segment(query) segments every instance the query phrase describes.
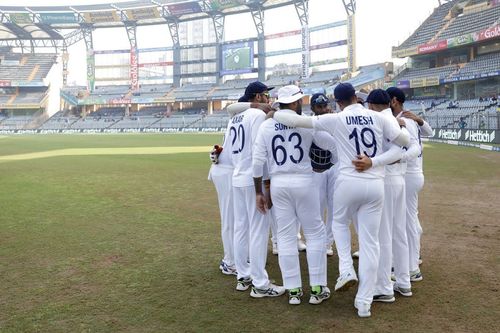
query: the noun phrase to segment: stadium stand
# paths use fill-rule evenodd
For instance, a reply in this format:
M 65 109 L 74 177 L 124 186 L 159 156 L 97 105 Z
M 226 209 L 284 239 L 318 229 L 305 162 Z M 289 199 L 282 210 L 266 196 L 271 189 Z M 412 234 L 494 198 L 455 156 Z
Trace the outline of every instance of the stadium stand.
M 422 44 L 426 43 L 430 40 L 435 36 L 437 31 L 439 31 L 443 28 L 446 23 L 445 18 L 454 4 L 454 2 L 448 2 L 437 8 L 434 11 L 419 27 L 414 33 L 399 46 L 399 48 L 405 48 Z

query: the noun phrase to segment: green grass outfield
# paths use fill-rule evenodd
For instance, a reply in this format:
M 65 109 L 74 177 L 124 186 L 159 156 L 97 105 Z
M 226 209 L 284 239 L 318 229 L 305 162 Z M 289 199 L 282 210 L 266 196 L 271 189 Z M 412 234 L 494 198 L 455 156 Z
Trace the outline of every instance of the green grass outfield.
M 220 142 L 221 135 L 155 134 L 124 135 L 50 135 L 1 137 L 0 143 L 0 332 L 279 332 L 430 331 L 495 332 L 499 307 L 498 281 L 500 228 L 498 223 L 500 187 L 500 154 L 477 149 L 428 143 L 425 152 L 426 187 L 421 197 L 421 219 L 425 232 L 423 240 L 424 281 L 414 284 L 414 297 L 397 299 L 396 304 L 374 304 L 371 319 L 359 319 L 353 307 L 354 289 L 344 293 L 334 293 L 331 299 L 319 306 L 305 304 L 295 307 L 287 305 L 287 298 L 253 300 L 248 294 L 234 291 L 235 279 L 221 274 L 217 267 L 222 254 L 216 193 L 207 178 L 209 166 L 208 151 L 212 144 Z M 268 254 L 268 270 L 271 278 L 281 282 L 276 255 Z M 328 280 L 332 289 L 336 279 L 338 259 L 328 259 Z M 305 255 L 301 254 L 304 286 L 308 280 L 305 271 Z

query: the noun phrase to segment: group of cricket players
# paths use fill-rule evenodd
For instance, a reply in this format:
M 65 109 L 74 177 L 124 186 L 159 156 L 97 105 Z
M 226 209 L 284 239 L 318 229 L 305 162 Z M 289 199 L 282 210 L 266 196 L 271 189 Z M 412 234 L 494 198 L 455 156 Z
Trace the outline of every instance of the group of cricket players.
M 334 101 L 321 93 L 312 95 L 309 102 L 313 116 L 302 115 L 303 92 L 297 85 L 290 85 L 280 88 L 275 101 L 271 105 L 270 93 L 273 88 L 258 81 L 249 84 L 239 101 L 226 107 L 230 117 L 222 146 L 216 145 L 210 153 L 212 164 L 209 175 L 216 188 L 220 211 L 222 240 L 224 255 L 219 268 L 224 275 L 236 275 L 236 290 L 243 292 L 249 290 L 253 298 L 276 297 L 288 293 L 289 304 L 300 305 L 304 296 L 298 252 L 305 249 L 309 276 L 309 304 L 320 304 L 332 296 L 327 281 L 327 257 L 334 255 L 333 244 L 339 259 L 339 276 L 333 290 L 340 292 L 359 285 L 354 304 L 360 317 L 371 317 L 371 302 L 394 302 L 396 293 L 405 297 L 412 297 L 411 283 L 422 280 L 420 269 L 420 238 L 422 231 L 418 217 L 418 195 L 424 184 L 421 137 L 432 135 L 432 130 L 428 123 L 411 112 L 404 110 L 405 94 L 399 88 L 376 89 L 367 94 L 358 94 L 350 83 L 339 83 L 334 90 Z M 277 254 L 284 286 L 272 284 L 266 269 L 270 232 L 273 253 Z M 353 252 L 351 248 L 351 223 L 358 237 L 359 251 Z M 353 258 L 359 258 L 358 272 L 354 269 Z M 334 103 L 339 112 L 331 112 Z

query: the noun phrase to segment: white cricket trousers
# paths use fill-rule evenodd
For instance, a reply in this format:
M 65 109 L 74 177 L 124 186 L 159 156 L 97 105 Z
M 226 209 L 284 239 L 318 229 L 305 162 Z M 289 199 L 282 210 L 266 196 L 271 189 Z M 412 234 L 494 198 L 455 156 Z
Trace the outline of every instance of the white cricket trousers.
M 311 286 L 315 286 L 319 285 L 323 286 L 327 286 L 326 267 L 326 239 L 324 225 L 319 213 L 319 195 L 318 191 L 310 186 L 294 187 L 280 187 L 275 185 L 271 182 L 271 191 L 277 225 L 279 266 L 281 270 L 284 286 L 288 290 L 302 287 L 301 274 L 297 244 L 297 234 L 301 225 L 307 245 L 307 251 L 306 251 L 309 275 L 309 281 Z
M 410 173 L 405 176 L 406 185 L 407 223 L 407 231 L 409 250 L 409 267 L 410 271 L 416 271 L 419 267 L 418 261 L 420 256 L 420 241 L 422 233 L 422 228 L 419 221 L 418 214 L 418 195 L 424 185 L 424 177 L 423 173 Z
M 274 210 L 274 207 L 269 210 L 269 212 L 270 214 L 268 218 L 269 218 L 271 233 L 271 240 L 273 244 L 276 243 L 277 243 L 277 227 Z
M 233 168 L 216 167 L 211 168 L 210 173 L 210 178 L 213 182 L 217 193 L 218 199 L 221 222 L 221 235 L 224 254 L 223 262 L 230 266 L 234 265 L 234 245 L 233 241 L 234 233 L 234 224 L 233 191 L 232 180 Z
M 406 209 L 405 180 L 404 176 L 386 175 L 384 181 L 384 202 L 380 227 L 379 232 L 380 256 L 377 276 L 377 280 L 374 295 L 391 295 L 394 293 L 391 278 L 391 268 L 393 264 L 396 278 L 396 284 L 400 287 L 407 288 L 411 288 L 409 270 L 409 256 L 408 243 L 406 229 Z
M 339 258 L 339 274 L 354 272 L 353 261 L 351 255 L 351 235 L 349 227 L 351 219 L 357 220 L 358 226 L 359 258 L 359 286 L 355 301 L 367 304 L 372 303 L 377 276 L 377 271 L 379 260 L 379 243 L 378 239 L 384 198 L 384 179 L 373 178 L 375 179 L 357 178 L 343 175 L 339 175 L 335 183 L 333 225 L 333 233 Z
M 327 247 L 330 247 L 333 243 L 334 240 L 332 231 L 333 213 L 333 205 L 334 179 L 333 167 L 321 173 L 313 172 L 313 177 L 315 185 L 318 189 L 319 193 L 320 213 L 321 218 L 324 220 L 325 224 L 326 237 L 326 241 Z M 325 210 L 326 212 L 326 219 L 325 216 Z
M 267 251 L 269 232 L 269 220 L 266 215 L 261 214 L 256 208 L 256 197 L 254 185 L 246 187 L 233 187 L 234 215 L 235 219 L 234 230 L 234 243 L 235 263 L 238 274 L 237 278 L 244 278 L 251 277 L 256 288 L 265 289 L 269 284 L 269 279 L 266 269 Z M 247 262 L 249 258 L 250 264 Z

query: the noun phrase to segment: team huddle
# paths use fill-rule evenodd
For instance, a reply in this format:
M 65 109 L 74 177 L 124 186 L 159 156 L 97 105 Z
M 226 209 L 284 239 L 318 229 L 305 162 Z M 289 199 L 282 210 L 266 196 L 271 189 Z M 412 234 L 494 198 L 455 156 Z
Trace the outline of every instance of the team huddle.
M 334 243 L 339 259 L 339 276 L 334 287 L 335 291 L 344 291 L 358 284 L 354 305 L 360 317 L 371 317 L 371 302 L 395 302 L 395 293 L 408 297 L 412 296 L 411 283 L 422 280 L 420 269 L 420 238 L 422 231 L 418 217 L 418 194 L 424 185 L 421 136 L 432 135 L 432 130 L 428 123 L 402 107 L 406 97 L 399 88 L 375 89 L 363 100 L 350 83 L 340 83 L 334 90 L 334 98 L 341 112 L 332 113 L 328 98 L 323 94 L 314 94 L 309 100 L 314 116 L 302 115 L 303 92 L 295 84 L 278 89 L 277 100 L 270 106 L 269 91 L 274 88 L 257 81 L 249 84 L 239 101 L 227 107 L 230 117 L 222 147 L 216 146 L 210 154 L 212 164 L 209 175 L 217 191 L 221 220 L 221 231 L 224 256 L 219 268 L 224 274 L 237 276 L 236 291 L 250 290 L 250 296 L 256 298 L 280 296 L 288 292 L 289 304 L 299 305 L 304 296 L 299 259 L 299 250 L 306 250 L 310 289 L 309 304 L 319 304 L 332 296 L 327 281 L 327 256 L 332 256 Z M 277 253 L 284 286 L 271 283 L 266 268 L 269 235 L 271 230 L 273 253 Z M 352 254 L 350 226 L 352 222 L 358 236 L 359 251 Z M 359 257 L 358 273 L 354 270 L 353 257 Z

